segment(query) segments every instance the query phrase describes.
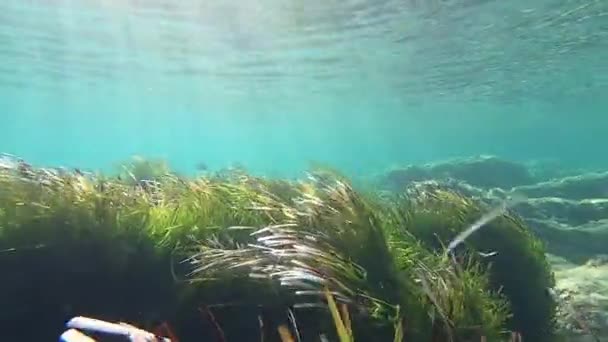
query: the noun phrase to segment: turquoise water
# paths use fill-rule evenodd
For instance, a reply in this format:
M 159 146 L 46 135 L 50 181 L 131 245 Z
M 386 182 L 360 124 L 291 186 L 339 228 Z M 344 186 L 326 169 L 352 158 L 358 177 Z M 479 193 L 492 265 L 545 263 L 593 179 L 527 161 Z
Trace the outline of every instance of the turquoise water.
M 181 172 L 192 172 L 201 161 L 214 170 L 238 162 L 254 172 L 281 176 L 297 174 L 312 161 L 327 163 L 353 174 L 368 174 L 394 165 L 481 154 L 494 154 L 514 160 L 557 159 L 579 166 L 608 166 L 605 151 L 608 122 L 608 1 L 584 0 L 484 1 L 480 0 L 424 1 L 359 0 L 265 1 L 73 0 L 2 0 L 0 8 L 0 151 L 18 155 L 37 165 L 107 168 L 135 154 L 166 159 Z

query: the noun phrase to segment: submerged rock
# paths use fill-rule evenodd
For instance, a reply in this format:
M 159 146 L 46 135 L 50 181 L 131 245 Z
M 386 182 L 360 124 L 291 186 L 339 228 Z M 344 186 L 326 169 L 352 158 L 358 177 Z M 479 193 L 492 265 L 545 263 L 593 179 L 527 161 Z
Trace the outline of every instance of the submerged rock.
M 542 219 L 526 218 L 525 220 L 537 236 L 543 241 L 548 252 L 557 255 L 577 264 L 581 264 L 596 256 L 608 253 L 608 220 L 602 220 L 577 226 L 572 226 L 551 220 Z
M 542 160 L 533 160 L 525 163 L 527 168 L 537 181 L 547 181 L 560 178 L 579 175 L 593 171 L 592 169 L 573 167 L 559 160 L 546 159 Z
M 392 170 L 382 177 L 381 184 L 390 189 L 401 189 L 413 182 L 428 180 L 443 180 L 454 179 L 463 181 L 473 186 L 485 188 L 491 188 L 496 187 L 505 189 L 509 189 L 516 186 L 534 184 L 536 181 L 525 165 L 501 159 L 494 156 L 482 156 L 474 158 L 456 159 L 451 161 L 422 165 L 424 166 L 411 166 Z
M 604 172 L 597 172 L 567 177 L 563 178 L 531 185 L 519 186 L 513 189 L 513 190 L 533 198 L 550 197 L 576 200 L 580 200 L 594 198 L 608 198 L 608 171 Z
M 608 198 L 573 200 L 555 197 L 545 197 L 541 198 L 531 198 L 516 207 L 519 214 L 527 218 L 531 218 L 547 220 L 553 220 L 557 222 L 574 226 L 604 219 L 608 219 Z

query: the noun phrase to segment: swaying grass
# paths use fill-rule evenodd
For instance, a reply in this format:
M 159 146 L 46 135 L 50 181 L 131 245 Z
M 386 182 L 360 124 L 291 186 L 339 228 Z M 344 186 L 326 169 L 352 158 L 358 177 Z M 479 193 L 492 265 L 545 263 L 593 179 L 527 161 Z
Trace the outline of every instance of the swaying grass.
M 389 284 L 399 281 L 393 276 L 392 261 L 380 227 L 371 223 L 376 219 L 367 211 L 364 204 L 352 196 L 352 188 L 339 181 L 334 184 L 317 183 L 315 187 L 310 184 L 301 184 L 302 193 L 290 205 L 268 197 L 258 198 L 248 206 L 267 216 L 271 224 L 260 227 L 226 227 L 223 233 L 248 231 L 249 235 L 242 235 L 223 242 L 216 238 L 198 245 L 198 252 L 189 260 L 194 267 L 192 274 L 192 282 L 237 282 L 245 287 L 247 283 L 256 284 L 260 287 L 274 288 L 289 305 L 298 310 L 323 308 L 324 289 L 328 288 L 338 302 L 351 305 L 362 315 L 380 319 L 392 314 L 394 306 L 387 301 L 378 282 L 383 281 Z M 383 264 L 376 261 L 384 255 L 387 262 Z M 269 300 L 259 295 L 259 301 Z
M 426 239 L 416 237 L 416 222 L 389 201 L 357 193 L 343 177 L 337 177 L 326 171 L 311 174 L 307 180 L 295 182 L 255 178 L 239 172 L 194 179 L 183 179 L 161 166 L 159 172 L 147 170 L 151 166 L 142 162 L 129 170 L 129 177 L 107 178 L 75 172 L 35 169 L 23 163 L 0 163 L 0 249 L 11 251 L 12 259 L 0 253 L 0 263 L 7 279 L 0 287 L 3 299 L 16 304 L 32 293 L 18 289 L 28 288 L 43 295 L 35 302 L 45 303 L 51 324 L 58 324 L 68 314 L 62 306 L 70 302 L 71 309 L 143 322 L 160 317 L 173 322 L 184 335 L 193 330 L 185 312 L 196 311 L 201 305 L 238 309 L 219 321 L 228 340 L 252 336 L 246 325 L 263 315 L 272 320 L 289 320 L 289 324 L 276 324 L 281 328 L 261 335 L 299 341 L 327 334 L 341 340 L 446 341 L 499 340 L 503 334 L 511 303 L 491 283 L 483 263 L 473 258 L 457 262 L 426 246 Z M 37 264 L 54 272 L 44 274 L 29 268 Z M 450 212 L 446 219 L 461 222 L 460 212 Z M 21 324 L 19 315 L 10 318 L 14 324 Z M 48 279 L 62 279 L 64 287 Z M 40 254 L 26 252 L 32 249 L 40 250 Z M 28 340 L 42 340 L 38 335 Z
M 455 252 L 457 259 L 469 258 L 489 269 L 489 288 L 495 291 L 500 291 L 509 301 L 512 314 L 508 325 L 511 329 L 522 333 L 524 339 L 539 341 L 554 341 L 554 321 L 556 304 L 548 292 L 554 285 L 554 280 L 544 253 L 542 243 L 534 237 L 520 220 L 510 214 L 506 213 L 487 223 L 483 230 L 471 236 Z M 482 205 L 454 191 L 431 182 L 416 185 L 408 189 L 406 197 L 401 201 L 400 212 L 408 227 L 408 231 L 426 246 L 440 252 L 464 229 L 489 211 Z

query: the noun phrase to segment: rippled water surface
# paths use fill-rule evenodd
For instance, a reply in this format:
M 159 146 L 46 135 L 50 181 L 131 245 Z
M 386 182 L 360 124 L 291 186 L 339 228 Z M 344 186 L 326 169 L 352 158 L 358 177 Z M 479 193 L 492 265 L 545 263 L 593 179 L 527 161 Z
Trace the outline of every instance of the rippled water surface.
M 590 149 L 593 143 L 585 132 L 607 128 L 605 95 L 608 91 L 608 0 L 523 0 L 504 1 L 458 0 L 399 1 L 393 0 L 228 1 L 6 0 L 0 2 L 0 89 L 8 138 L 0 139 L 0 149 L 40 155 L 35 148 L 23 148 L 23 133 L 33 139 L 45 134 L 32 123 L 53 116 L 52 127 L 70 127 L 70 133 L 83 126 L 82 117 L 88 117 L 88 124 L 109 128 L 107 121 L 118 122 L 104 138 L 122 139 L 136 125 L 151 125 L 157 140 L 175 140 L 175 134 L 158 133 L 163 129 L 182 130 L 192 145 L 195 138 L 222 144 L 238 158 L 254 160 L 239 143 L 274 133 L 289 135 L 262 146 L 271 154 L 286 156 L 275 148 L 300 134 L 299 146 L 314 132 L 326 132 L 315 139 L 329 145 L 330 139 L 356 140 L 372 154 L 382 154 L 384 162 L 392 161 L 406 146 L 415 156 L 496 152 L 515 155 L 539 140 L 530 134 L 546 127 L 562 132 L 550 139 L 570 137 L 574 144 L 562 144 L 571 150 Z M 347 148 L 335 143 L 326 155 L 298 152 L 304 157 L 339 161 Z M 139 145 L 134 145 L 112 158 L 152 145 L 151 138 L 139 133 Z M 175 155 L 180 146 L 167 147 L 155 141 L 159 147 L 148 151 Z M 493 136 L 501 141 L 492 148 L 475 148 Z M 466 147 L 450 149 L 454 144 L 441 144 L 447 139 L 457 140 Z M 552 150 L 549 143 L 538 151 L 537 155 Z M 191 128 L 214 126 L 212 132 Z M 220 134 L 221 127 L 230 127 L 230 133 Z M 270 127 L 283 119 L 283 128 Z M 65 141 L 54 150 L 69 148 Z M 458 135 L 448 125 L 460 128 Z M 504 130 L 506 124 L 514 124 L 510 130 Z M 81 153 L 92 153 L 92 146 Z M 56 133 L 57 139 L 67 136 Z

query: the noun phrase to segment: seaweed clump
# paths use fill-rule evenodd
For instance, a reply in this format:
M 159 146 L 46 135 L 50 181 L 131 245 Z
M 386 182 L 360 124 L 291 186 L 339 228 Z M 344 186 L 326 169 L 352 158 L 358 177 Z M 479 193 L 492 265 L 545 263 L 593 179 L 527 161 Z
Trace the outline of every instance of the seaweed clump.
M 487 272 L 482 261 L 471 257 L 459 264 L 423 243 L 428 240 L 415 237 L 412 220 L 387 202 L 357 193 L 344 178 L 312 173 L 308 180 L 293 182 L 254 178 L 243 173 L 186 180 L 166 171 L 145 182 L 102 178 L 80 173 L 57 173 L 48 169 L 0 167 L 0 263 L 6 280 L 0 285 L 1 301 L 15 310 L 4 311 L 3 321 L 18 328 L 35 317 L 36 329 L 8 331 L 6 336 L 18 340 L 44 340 L 57 337 L 65 319 L 78 314 L 129 321 L 145 329 L 168 320 L 182 340 L 210 339 L 243 340 L 259 334 L 263 340 L 277 340 L 288 333 L 302 340 L 316 339 L 322 334 L 335 338 L 349 336 L 362 340 L 470 341 L 485 338 L 493 341 L 503 339 L 511 297 L 505 297 L 493 289 L 502 280 Z
M 159 181 L 169 175 L 173 175 L 173 172 L 166 161 L 161 159 L 147 159 L 140 156 L 134 156 L 129 160 L 121 163 L 118 178 L 129 184 L 137 184 L 145 187 L 147 183 Z
M 512 315 L 508 325 L 509 329 L 520 332 L 525 340 L 542 341 L 554 341 L 556 302 L 549 292 L 555 285 L 554 277 L 544 253 L 543 245 L 526 227 L 524 223 L 513 214 L 505 213 L 486 224 L 482 232 L 470 236 L 456 253 L 457 258 L 472 258 L 488 269 L 490 288 L 501 292 L 509 301 Z M 414 184 L 408 188 L 401 204 L 401 212 L 407 222 L 408 231 L 430 248 L 438 251 L 444 250 L 444 246 L 455 238 L 461 231 L 488 211 L 485 205 L 435 182 L 423 182 Z
M 20 340 L 44 340 L 57 338 L 66 319 L 79 313 L 102 316 L 113 316 L 140 321 L 154 320 L 162 307 L 172 300 L 174 294 L 171 276 L 167 268 L 162 250 L 158 250 L 146 230 L 147 214 L 151 205 L 149 197 L 143 189 L 115 182 L 108 182 L 77 172 L 71 173 L 45 169 L 35 169 L 24 163 L 18 163 L 0 169 L 0 268 L 3 272 L 3 280 L 0 286 L 0 301 L 8 308 L 1 313 L 5 337 Z M 34 328 L 22 329 L 33 324 Z

